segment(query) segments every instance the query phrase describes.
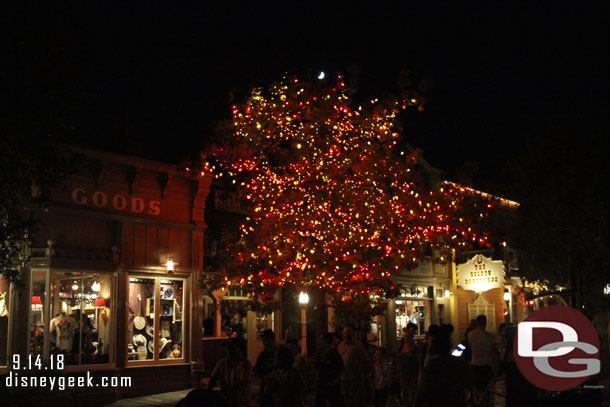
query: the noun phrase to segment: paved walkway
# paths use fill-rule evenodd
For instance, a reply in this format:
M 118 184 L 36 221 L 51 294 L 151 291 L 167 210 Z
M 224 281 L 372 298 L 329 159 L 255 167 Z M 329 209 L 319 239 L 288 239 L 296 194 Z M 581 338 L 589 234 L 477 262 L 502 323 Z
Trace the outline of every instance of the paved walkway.
M 151 395 L 140 397 L 124 399 L 115 402 L 104 407 L 173 407 L 193 389 L 186 389 L 178 391 Z M 494 399 L 493 407 L 505 407 L 505 397 L 495 396 Z M 504 382 L 497 382 L 495 388 L 500 392 L 505 392 Z M 313 405 L 313 399 L 312 395 L 308 395 L 306 405 Z
M 157 394 L 140 397 L 119 400 L 104 407 L 173 407 L 193 389 L 186 389 L 177 391 Z

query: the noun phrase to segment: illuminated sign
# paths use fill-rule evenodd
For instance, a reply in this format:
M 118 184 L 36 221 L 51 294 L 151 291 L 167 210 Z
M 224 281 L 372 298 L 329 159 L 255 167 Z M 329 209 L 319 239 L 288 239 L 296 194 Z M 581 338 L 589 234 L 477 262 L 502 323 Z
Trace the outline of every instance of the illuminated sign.
M 457 271 L 458 285 L 467 290 L 472 290 L 478 292 L 483 292 L 495 288 L 504 287 L 504 266 L 502 261 L 498 261 L 492 260 L 482 255 L 478 254 L 466 263 L 457 266 Z

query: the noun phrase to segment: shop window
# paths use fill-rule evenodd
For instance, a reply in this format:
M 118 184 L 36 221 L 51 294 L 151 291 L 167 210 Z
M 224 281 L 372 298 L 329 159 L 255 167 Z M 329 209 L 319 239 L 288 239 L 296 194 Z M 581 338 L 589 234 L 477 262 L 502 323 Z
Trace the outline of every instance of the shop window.
M 50 281 L 50 315 L 48 323 L 44 317 L 44 312 L 38 312 L 35 308 L 40 293 L 41 308 L 46 310 L 46 298 L 42 295 L 43 291 L 35 291 L 38 284 L 34 277 L 32 288 L 32 328 L 39 329 L 36 321 L 42 316 L 46 340 L 49 350 L 45 349 L 44 354 L 63 354 L 66 365 L 110 364 L 110 353 L 113 330 L 110 317 L 113 276 L 111 274 L 83 272 L 51 272 Z M 39 353 L 37 342 L 31 342 L 31 353 Z
M 129 285 L 129 314 L 127 351 L 129 362 L 142 361 L 153 361 L 169 359 L 183 359 L 183 345 L 184 329 L 183 318 L 184 296 L 184 279 L 170 279 L 155 277 L 131 277 Z
M 182 352 L 183 348 L 183 291 L 184 285 L 183 280 L 174 280 L 160 279 L 161 286 L 160 295 L 161 299 L 160 306 L 160 342 L 159 347 L 160 351 L 159 356 L 160 359 L 178 359 L 183 358 Z
M 8 349 L 9 327 L 8 321 L 9 317 L 10 287 L 7 281 L 2 277 L 0 277 L 0 368 L 8 366 Z
M 202 324 L 203 331 L 203 335 L 208 337 L 217 335 L 218 333 L 215 332 L 216 320 L 216 305 L 215 301 L 212 296 L 204 292 L 203 302 L 204 308 L 204 318 Z
M 426 331 L 429 325 L 429 318 L 428 301 L 401 300 L 395 300 L 395 310 L 396 332 L 397 338 L 401 337 L 403 333 L 402 329 L 406 327 L 408 323 L 413 323 L 417 325 L 417 335 L 423 335 Z
M 274 313 L 269 314 L 256 314 L 256 337 L 258 338 L 262 337 L 262 333 L 267 329 L 274 329 Z
M 224 304 L 230 304 L 222 310 L 221 329 L 221 337 L 239 338 L 243 341 L 247 341 L 247 313 L 244 308 L 240 303 L 246 304 L 244 300 L 224 300 Z
M 240 298 L 245 299 L 248 297 L 248 293 L 244 290 L 241 288 L 229 288 L 226 297 L 227 299 L 236 297 Z

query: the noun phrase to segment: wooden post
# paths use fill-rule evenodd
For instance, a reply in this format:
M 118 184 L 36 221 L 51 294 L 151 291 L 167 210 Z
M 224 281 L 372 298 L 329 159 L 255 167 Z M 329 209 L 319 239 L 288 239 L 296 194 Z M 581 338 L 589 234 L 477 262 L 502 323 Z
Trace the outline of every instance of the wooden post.
M 305 357 L 307 356 L 307 311 L 306 307 L 302 307 L 301 312 L 301 355 Z

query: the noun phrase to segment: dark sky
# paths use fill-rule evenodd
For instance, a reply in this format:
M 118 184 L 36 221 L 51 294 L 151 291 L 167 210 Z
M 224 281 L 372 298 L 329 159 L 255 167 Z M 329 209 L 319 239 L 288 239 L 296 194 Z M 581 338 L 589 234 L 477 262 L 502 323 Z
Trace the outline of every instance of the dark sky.
M 237 96 L 246 94 L 252 86 L 265 86 L 288 71 L 303 74 L 358 70 L 359 87 L 364 94 L 377 95 L 397 90 L 396 79 L 401 69 L 409 69 L 415 78 L 430 76 L 436 84 L 424 112 L 405 116 L 405 140 L 424 150 L 424 156 L 433 165 L 451 173 L 471 160 L 480 165 L 476 181 L 481 185 L 502 182 L 507 161 L 520 154 L 531 141 L 544 136 L 552 122 L 584 123 L 594 137 L 597 124 L 607 121 L 610 65 L 610 24 L 608 4 L 572 1 L 522 2 L 392 2 L 390 7 L 374 4 L 342 6 L 304 2 L 279 8 L 259 2 L 217 2 L 215 6 L 197 2 L 141 3 L 117 6 L 100 3 L 56 1 L 41 7 L 0 5 L 0 14 L 4 16 L 4 60 L 0 73 L 16 110 L 41 120 L 61 120 L 70 130 L 67 135 L 72 142 L 173 162 L 194 152 L 213 138 L 213 122 L 227 117 L 231 90 Z

